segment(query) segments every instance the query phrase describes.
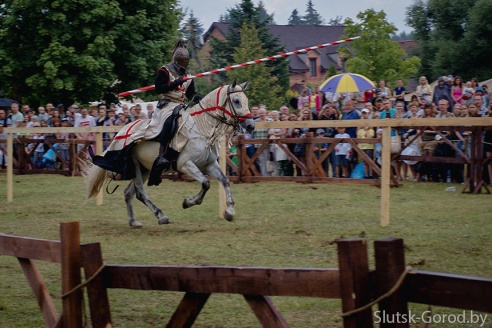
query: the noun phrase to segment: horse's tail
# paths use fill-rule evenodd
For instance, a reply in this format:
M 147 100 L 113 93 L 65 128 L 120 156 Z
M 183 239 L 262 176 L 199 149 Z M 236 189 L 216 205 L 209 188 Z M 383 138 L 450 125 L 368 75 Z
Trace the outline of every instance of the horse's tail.
M 87 200 L 97 195 L 101 189 L 104 183 L 107 178 L 106 170 L 102 168 L 87 161 L 84 166 L 86 167 L 82 170 L 85 181 L 86 186 Z

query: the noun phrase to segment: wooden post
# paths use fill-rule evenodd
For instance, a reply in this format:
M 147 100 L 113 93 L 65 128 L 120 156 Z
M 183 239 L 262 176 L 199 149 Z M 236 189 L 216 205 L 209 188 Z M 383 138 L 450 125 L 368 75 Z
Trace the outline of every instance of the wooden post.
M 384 227 L 388 226 L 390 222 L 390 175 L 392 174 L 391 169 L 391 127 L 383 127 L 382 141 L 381 164 L 381 212 L 380 225 Z
M 374 241 L 375 251 L 376 272 L 375 272 L 377 287 L 377 297 L 389 291 L 395 284 L 405 269 L 404 248 L 403 238 L 387 238 Z M 402 315 L 408 315 L 408 307 L 406 299 L 406 295 L 403 284 L 396 292 L 379 303 L 380 319 L 384 317 L 390 320 L 385 320 L 380 323 L 380 327 L 409 327 L 408 321 L 404 323 L 405 320 L 397 320 L 397 318 L 402 318 Z
M 227 176 L 226 171 L 227 141 L 226 135 L 225 137 L 224 135 L 220 141 L 220 145 L 219 164 L 222 171 Z M 226 200 L 225 191 L 221 183 L 219 181 L 218 185 L 219 191 L 218 189 L 219 195 L 219 216 L 220 218 L 224 218 L 224 214 L 226 207 Z
M 369 270 L 367 250 L 367 245 L 365 239 L 344 239 L 337 242 L 338 248 L 338 254 L 340 277 L 340 285 L 342 304 L 342 308 L 343 314 L 368 304 L 371 300 L 371 289 L 369 285 Z M 344 328 L 358 328 L 373 327 L 373 321 L 371 308 L 365 310 L 343 318 Z
M 238 135 L 237 142 L 237 153 L 239 166 L 238 167 L 238 173 L 237 171 L 239 181 L 243 181 L 242 180 L 243 175 L 245 175 L 244 168 L 246 167 L 245 162 L 245 161 L 248 156 L 247 156 L 245 144 L 243 142 L 245 139 L 244 135 Z
M 13 133 L 8 133 L 7 136 L 7 201 L 8 203 L 13 202 L 13 155 L 14 157 L 13 148 Z
M 96 154 L 101 155 L 103 151 L 103 134 L 100 132 L 96 132 L 95 141 L 96 139 Z M 97 195 L 96 198 L 96 205 L 103 205 L 103 189 L 105 188 L 101 188 L 101 189 Z M 90 147 L 91 147 L 91 145 L 87 146 Z
M 104 271 L 98 273 L 98 275 L 88 283 L 87 288 L 92 325 L 95 328 L 107 328 L 112 327 L 112 323 L 107 289 L 104 283 Z M 100 243 L 82 244 L 82 265 L 84 269 L 85 279 L 86 281 L 95 275 L 98 271 L 104 265 Z
M 313 161 L 314 153 L 313 148 L 313 143 L 312 138 L 314 137 L 314 133 L 312 132 L 308 132 L 307 131 L 306 136 L 310 141 L 306 143 L 305 148 L 306 169 L 305 175 L 310 176 L 314 176 Z
M 81 262 L 80 239 L 80 231 L 79 222 L 61 223 L 60 230 L 61 250 L 62 284 L 62 295 L 70 291 L 81 283 Z M 67 328 L 78 327 L 82 328 L 82 290 L 78 289 L 62 299 L 63 306 L 62 319 L 63 327 Z

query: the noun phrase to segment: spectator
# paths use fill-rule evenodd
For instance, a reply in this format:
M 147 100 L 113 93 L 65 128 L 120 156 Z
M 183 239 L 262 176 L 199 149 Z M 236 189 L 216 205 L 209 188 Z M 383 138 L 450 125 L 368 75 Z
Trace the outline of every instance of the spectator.
M 457 76 L 456 76 L 453 82 L 453 84 L 451 90 L 451 94 L 453 102 L 456 103 L 460 104 L 463 103 L 463 85 L 461 77 Z
M 474 104 L 478 110 L 478 114 L 483 117 L 488 115 L 487 114 L 488 109 L 483 103 L 483 97 L 478 92 L 474 97 Z
M 91 127 L 96 126 L 96 124 L 93 117 L 88 115 L 88 111 L 87 108 L 83 107 L 80 112 L 81 113 L 81 117 L 75 122 L 74 127 Z M 76 136 L 77 140 L 86 141 L 94 140 L 94 135 L 91 133 L 82 133 L 78 132 L 80 133 L 76 133 Z M 84 144 L 78 144 L 77 147 L 77 151 L 81 151 L 84 147 Z
M 311 109 L 314 113 L 318 113 L 320 111 L 322 104 L 322 96 L 320 96 L 319 87 L 320 86 L 316 85 L 314 91 L 310 96 L 310 105 Z
M 346 142 L 339 142 L 335 148 L 335 153 L 337 160 L 337 167 L 336 165 L 337 172 L 337 176 L 343 178 L 349 178 L 349 165 L 348 158 L 349 152 L 351 148 L 350 144 Z M 335 138 L 350 138 L 349 134 L 345 132 L 347 128 L 341 127 L 337 128 L 338 133 L 335 136 Z
M 424 98 L 426 102 L 430 102 L 431 100 L 431 95 L 432 91 L 427 79 L 424 75 L 419 78 L 419 84 L 416 89 L 416 92 L 419 97 Z
M 343 110 L 341 120 L 353 120 L 360 119 L 360 115 L 357 110 L 353 107 L 353 104 L 352 100 L 347 100 L 345 104 L 344 104 L 342 108 Z M 345 128 L 344 133 L 346 133 L 352 138 L 356 138 L 357 132 L 357 131 L 356 127 Z
M 150 104 L 147 104 L 147 118 L 150 119 L 151 119 L 154 111 L 154 105 L 152 103 L 148 103 Z
M 259 113 L 258 115 L 259 106 L 257 105 L 253 105 L 250 110 L 253 118 L 256 121 L 260 120 L 259 119 Z
M 449 89 L 445 84 L 445 81 L 443 77 L 439 77 L 438 80 L 438 85 L 435 87 L 433 97 L 433 102 L 436 106 L 438 104 L 439 100 L 443 99 L 447 100 L 449 105 L 448 110 L 449 111 L 451 111 L 451 107 L 452 101 L 451 93 Z
M 62 157 L 65 161 L 69 161 L 70 157 L 70 145 L 67 141 L 72 138 L 71 134 L 66 132 L 60 132 L 62 133 L 57 133 L 57 139 L 61 139 L 65 141 L 60 143 L 60 147 L 59 147 Z M 69 127 L 69 119 L 64 117 L 61 121 L 61 127 Z M 70 169 L 67 166 L 66 170 Z
M 406 94 L 406 90 L 403 84 L 403 80 L 402 79 L 398 79 L 397 82 L 397 87 L 394 89 L 393 96 L 396 100 L 397 101 L 405 102 L 405 100 L 404 98 Z
M 462 100 L 463 100 L 462 104 L 468 105 L 474 102 L 473 97 L 475 93 L 475 89 L 472 86 L 472 85 L 471 81 L 468 81 L 463 89 L 462 96 Z
M 298 100 L 297 110 L 302 110 L 305 102 L 307 102 L 310 106 L 310 97 L 308 94 L 308 93 L 307 89 L 303 89 L 305 90 L 302 90 L 301 94 Z
M 384 99 L 382 104 L 383 104 L 382 110 L 380 114 L 379 115 L 379 119 L 392 118 L 396 118 L 397 110 L 391 107 L 391 101 L 388 99 Z
M 11 121 L 10 117 L 8 117 L 6 109 L 0 108 L 0 143 L 5 143 L 7 138 L 7 134 L 4 129 L 4 128 L 12 126 L 11 125 Z M 0 149 L 0 166 L 5 167 L 7 163 L 7 157 Z M 5 149 L 5 144 L 4 147 Z
M 52 110 L 56 107 L 54 107 L 53 103 L 47 103 L 45 107 L 46 111 L 46 113 L 49 115 L 47 116 L 51 116 Z
M 285 176 L 286 167 L 286 163 L 288 159 L 287 155 L 281 147 L 274 143 L 270 144 L 270 151 L 272 155 L 273 159 L 273 171 L 272 171 L 274 175 Z M 273 128 L 268 130 L 268 135 L 270 139 L 278 139 L 285 138 L 287 133 L 287 128 Z M 271 117 L 273 122 L 280 122 L 279 115 L 279 111 L 271 111 Z
M 52 122 L 54 118 L 60 119 L 61 121 L 60 114 L 58 107 L 52 111 L 52 116 L 47 119 L 49 120 L 46 120 L 47 124 L 51 127 L 53 126 L 53 124 Z
M 445 99 L 441 99 L 438 103 L 438 107 L 439 111 L 437 115 L 436 114 L 436 118 L 447 118 L 450 113 L 448 112 L 449 104 L 447 100 Z
M 267 162 L 269 159 L 270 152 L 269 147 L 265 147 L 260 154 L 257 159 L 260 170 L 260 174 L 263 176 L 268 176 L 270 175 L 267 169 Z M 253 135 L 254 139 L 268 139 L 268 129 L 260 129 L 258 128 L 254 130 Z M 266 122 L 273 121 L 267 117 L 267 113 L 266 109 L 262 108 L 258 110 L 259 117 L 257 122 Z M 256 152 L 262 145 L 260 144 L 255 144 Z
M 33 144 L 29 147 L 35 147 L 34 154 L 32 161 L 33 162 L 35 167 L 37 168 L 41 168 L 43 167 L 42 162 L 43 156 L 45 152 L 44 143 L 43 141 L 41 141 L 41 142 Z M 44 134 L 40 133 L 36 133 L 34 132 L 28 137 L 31 139 L 37 140 L 44 140 L 45 138 Z M 41 126 L 40 123 L 37 123 L 33 124 L 32 128 L 36 128 Z M 47 122 L 45 121 L 43 120 L 43 122 Z
M 381 92 L 380 97 L 384 99 L 389 99 L 391 96 L 391 92 L 389 88 L 387 86 L 385 80 L 380 80 L 379 83 L 379 87 L 381 90 Z
M 38 106 L 38 112 L 37 116 L 39 119 L 40 120 L 48 120 L 49 116 L 44 107 L 40 106 L 39 108 Z
M 24 118 L 24 116 L 19 110 L 19 105 L 16 103 L 12 103 L 11 106 L 11 113 L 10 117 L 11 121 L 11 126 L 13 127 L 17 127 L 18 123 L 23 122 Z

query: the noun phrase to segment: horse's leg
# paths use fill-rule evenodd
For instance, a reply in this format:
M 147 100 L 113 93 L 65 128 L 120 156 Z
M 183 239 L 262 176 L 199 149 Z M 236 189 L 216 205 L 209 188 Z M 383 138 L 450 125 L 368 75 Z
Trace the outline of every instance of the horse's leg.
M 134 197 L 136 192 L 135 188 L 135 184 L 133 180 L 132 180 L 128 186 L 126 188 L 124 192 L 126 205 L 127 205 L 127 209 L 129 220 L 129 225 L 134 228 L 140 228 L 143 226 L 139 221 L 135 219 L 133 209 L 132 203 L 133 197 Z
M 201 183 L 202 187 L 198 194 L 192 197 L 186 198 L 183 202 L 183 208 L 188 208 L 195 205 L 200 205 L 206 193 L 210 187 L 210 183 L 208 179 L 193 162 L 189 161 L 179 168 L 181 172 L 185 173 Z
M 166 224 L 170 223 L 169 218 L 157 207 L 151 202 L 148 196 L 144 187 L 144 181 L 147 180 L 150 172 L 140 166 L 140 164 L 137 159 L 133 156 L 134 165 L 135 163 L 136 176 L 133 181 L 136 195 L 136 198 L 148 207 L 154 214 L 157 218 L 159 224 Z
M 226 197 L 226 204 L 227 206 L 224 212 L 224 218 L 229 221 L 233 220 L 235 213 L 234 204 L 235 204 L 230 185 L 229 181 L 222 171 L 217 161 L 214 161 L 205 168 L 205 172 L 209 175 L 216 179 L 221 183 L 224 188 Z

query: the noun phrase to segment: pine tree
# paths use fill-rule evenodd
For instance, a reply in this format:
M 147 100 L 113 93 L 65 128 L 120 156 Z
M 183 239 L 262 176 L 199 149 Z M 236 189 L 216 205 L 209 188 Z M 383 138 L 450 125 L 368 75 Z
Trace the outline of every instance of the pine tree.
M 303 20 L 306 26 L 307 25 L 320 25 L 324 24 L 324 20 L 318 12 L 314 8 L 314 6 L 311 0 L 309 0 L 307 4 L 306 15 L 303 16 Z
M 217 68 L 227 66 L 236 63 L 232 55 L 241 42 L 241 29 L 244 22 L 251 24 L 258 30 L 258 36 L 267 55 L 273 55 L 284 52 L 284 48 L 280 43 L 277 37 L 272 36 L 269 31 L 267 24 L 271 24 L 271 17 L 261 21 L 261 10 L 254 6 L 252 0 L 242 0 L 242 2 L 235 7 L 228 10 L 228 15 L 230 19 L 230 23 L 227 35 L 225 40 L 219 40 L 212 37 L 210 43 L 212 51 L 210 61 L 213 67 Z M 267 61 L 266 66 L 272 68 L 272 74 L 278 78 L 278 83 L 284 92 L 289 88 L 288 62 L 284 60 Z M 212 80 L 216 85 L 225 84 L 228 82 L 225 77 L 225 73 L 218 75 L 214 75 Z M 258 58 L 249 58 L 246 60 L 252 60 Z
M 305 25 L 305 23 L 301 17 L 300 17 L 297 9 L 294 9 L 292 12 L 291 16 L 290 16 L 288 21 L 288 25 Z
M 188 49 L 190 53 L 190 58 L 193 59 L 198 60 L 197 55 L 199 49 L 201 48 L 202 44 L 201 36 L 204 32 L 203 25 L 198 18 L 195 17 L 192 10 L 189 17 L 185 22 L 183 26 L 180 30 L 183 36 L 186 41 Z
M 274 15 L 272 14 L 268 14 L 268 12 L 266 10 L 262 1 L 260 1 L 257 8 L 259 12 L 260 16 L 260 21 L 267 21 L 272 25 L 276 25 L 275 21 L 274 20 Z
M 247 80 L 249 83 L 246 93 L 248 97 L 250 106 L 254 104 L 266 104 L 268 108 L 279 108 L 284 102 L 283 97 L 279 97 L 282 91 L 278 83 L 278 79 L 273 73 L 273 68 L 265 66 L 265 62 L 226 72 L 229 81 L 236 79 L 239 84 Z M 251 24 L 244 22 L 240 32 L 240 45 L 234 49 L 233 60 L 239 63 L 248 61 L 252 58 L 262 58 L 266 56 L 266 52 L 262 47 L 262 43 L 259 37 L 258 30 Z

